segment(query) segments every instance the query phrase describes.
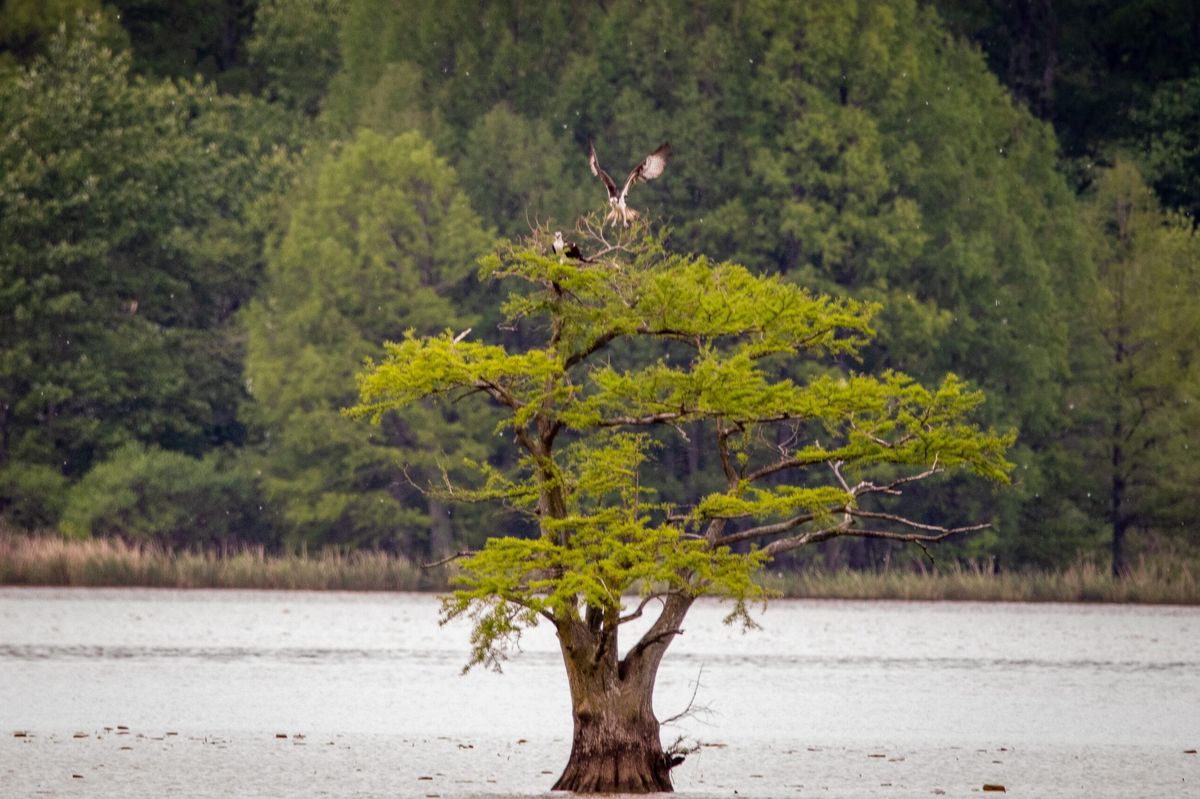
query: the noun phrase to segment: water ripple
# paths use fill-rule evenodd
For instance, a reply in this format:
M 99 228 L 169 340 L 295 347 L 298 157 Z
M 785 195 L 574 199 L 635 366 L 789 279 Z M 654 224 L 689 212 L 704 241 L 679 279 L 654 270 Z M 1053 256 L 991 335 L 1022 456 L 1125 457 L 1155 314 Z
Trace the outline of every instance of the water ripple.
M 106 660 L 137 661 L 182 659 L 215 662 L 266 661 L 300 663 L 341 663 L 358 661 L 449 663 L 461 665 L 466 652 L 458 650 L 424 650 L 404 648 L 322 648 L 166 646 L 0 645 L 0 660 L 44 661 L 49 660 Z M 766 668 L 862 668 L 908 670 L 1052 670 L 1126 673 L 1200 671 L 1200 662 L 1184 660 L 1150 662 L 1137 660 L 996 658 L 968 657 L 905 657 L 705 653 L 678 653 L 675 663 L 698 663 L 736 667 L 747 666 Z M 519 660 L 534 663 L 556 662 L 559 656 L 554 652 L 528 651 L 515 655 Z

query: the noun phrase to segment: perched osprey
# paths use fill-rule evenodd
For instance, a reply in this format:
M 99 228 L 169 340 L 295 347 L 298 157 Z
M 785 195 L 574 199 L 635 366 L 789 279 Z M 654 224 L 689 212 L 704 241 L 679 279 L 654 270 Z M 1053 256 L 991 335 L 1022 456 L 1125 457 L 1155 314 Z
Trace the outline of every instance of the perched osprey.
M 552 246 L 555 253 L 561 257 L 564 256 L 573 260 L 588 261 L 583 256 L 581 251 L 575 242 L 565 241 L 561 231 L 555 231 L 554 239 Z
M 613 180 L 600 166 L 592 143 L 589 139 L 589 162 L 592 173 L 605 184 L 609 196 L 610 210 L 604 221 L 615 223 L 619 220 L 627 227 L 629 220 L 637 217 L 637 212 L 627 207 L 626 198 L 630 190 L 636 183 L 652 180 L 661 175 L 671 154 L 670 144 L 665 143 L 645 158 L 629 175 L 620 191 Z

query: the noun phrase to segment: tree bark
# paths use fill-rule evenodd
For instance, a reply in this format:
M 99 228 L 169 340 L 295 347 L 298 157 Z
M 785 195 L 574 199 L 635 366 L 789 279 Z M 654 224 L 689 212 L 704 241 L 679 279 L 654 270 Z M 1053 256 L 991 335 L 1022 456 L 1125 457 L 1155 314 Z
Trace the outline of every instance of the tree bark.
M 1114 578 L 1122 578 L 1127 570 L 1125 551 L 1125 542 L 1128 520 L 1125 508 L 1125 481 L 1123 475 L 1123 452 L 1120 443 L 1121 427 L 1119 414 L 1114 429 L 1114 443 L 1111 454 L 1112 470 L 1110 488 L 1110 521 L 1112 530 L 1111 551 L 1111 571 Z
M 660 661 L 671 640 L 682 631 L 677 628 L 690 606 L 690 598 L 669 597 L 658 620 L 622 661 L 618 659 L 616 613 L 610 612 L 601 620 L 572 620 L 556 625 L 572 698 L 573 738 L 569 761 L 552 789 L 585 793 L 644 793 L 673 791 L 669 770 L 679 763 L 662 749 L 659 723 L 653 711 L 653 692 Z
M 440 499 L 429 496 L 427 503 L 430 520 L 430 529 L 428 546 L 430 561 L 437 560 L 453 550 L 453 531 L 448 508 Z
M 661 745 L 658 722 L 651 707 L 651 697 L 638 688 L 630 690 L 619 685 L 602 686 L 598 685 L 573 698 L 574 734 L 569 762 L 552 789 L 585 793 L 636 793 L 669 792 L 673 790 L 669 774 L 671 764 Z

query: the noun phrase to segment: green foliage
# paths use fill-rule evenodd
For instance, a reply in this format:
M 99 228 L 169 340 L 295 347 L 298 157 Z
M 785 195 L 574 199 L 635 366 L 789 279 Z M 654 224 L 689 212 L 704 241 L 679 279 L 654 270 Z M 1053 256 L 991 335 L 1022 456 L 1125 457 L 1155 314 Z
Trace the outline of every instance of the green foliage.
M 102 41 L 112 49 L 121 49 L 128 46 L 128 38 L 111 9 L 105 9 L 100 0 L 6 0 L 0 7 L 0 72 L 6 65 L 6 61 L 13 59 L 26 64 L 36 56 L 44 54 L 50 41 L 61 30 L 71 34 L 80 24 L 85 30 L 94 25 Z
M 934 12 L 912 0 L 871 3 L 683 3 L 660 0 L 575 11 L 582 19 L 549 39 L 564 8 L 551 3 L 539 25 L 529 26 L 520 9 L 490 6 L 488 36 L 454 36 L 460 13 L 454 3 L 437 20 L 407 27 L 376 2 L 352 2 L 342 47 L 359 51 L 340 76 L 338 120 L 363 120 L 370 101 L 353 96 L 404 73 L 403 124 L 419 124 L 455 159 L 483 218 L 511 236 L 529 221 L 569 217 L 603 202 L 604 191 L 586 170 L 585 142 L 595 138 L 603 162 L 616 176 L 661 140 L 670 139 L 675 155 L 663 179 L 636 188 L 634 206 L 670 218 L 672 247 L 710 253 L 815 289 L 884 305 L 872 322 L 878 334 L 861 354 L 867 371 L 895 368 L 929 382 L 950 371 L 981 387 L 994 399 L 984 411 L 991 423 L 1021 427 L 1021 480 L 1004 500 L 977 483 L 958 498 L 982 515 L 1004 514 L 1003 534 L 1045 523 L 1047 509 L 1036 497 L 1053 493 L 1061 464 L 1052 450 L 1065 421 L 1062 388 L 1069 381 L 1071 302 L 1087 290 L 1086 246 L 1075 200 L 1057 166 L 1054 132 L 1013 101 L 976 50 L 948 36 Z M 520 30 L 524 50 L 557 53 L 511 98 L 510 75 L 490 65 L 509 57 L 512 30 Z M 688 467 L 680 483 L 696 485 L 695 459 L 672 442 L 673 457 Z M 1079 510 L 1065 505 L 1053 512 L 1064 520 Z
M 406 328 L 434 331 L 456 316 L 469 295 L 472 262 L 489 243 L 452 171 L 417 132 L 391 139 L 366 131 L 326 159 L 292 212 L 286 235 L 269 256 L 265 289 L 245 314 L 248 336 L 247 381 L 255 401 L 254 415 L 265 431 L 264 485 L 286 523 L 289 541 L 334 542 L 440 552 L 465 533 L 460 522 L 452 522 L 438 501 L 422 495 L 414 486 L 437 476 L 442 453 L 483 455 L 472 434 L 479 429 L 449 411 L 442 413 L 423 406 L 389 417 L 379 432 L 370 432 L 340 417 L 339 408 L 353 400 L 350 376 L 356 362 L 378 353 L 380 339 L 400 336 Z
M 1150 97 L 1145 108 L 1135 111 L 1132 118 L 1138 123 L 1136 133 L 1130 137 L 1134 146 L 1141 152 L 1147 178 L 1153 185 L 1159 198 L 1165 206 L 1185 211 L 1194 220 L 1200 217 L 1200 66 L 1189 78 L 1159 84 Z
M 463 403 L 442 411 L 420 402 L 361 446 L 362 430 L 339 415 L 353 362 L 387 355 L 377 342 L 449 332 L 430 358 L 446 358 L 459 332 L 460 371 L 499 369 L 557 307 L 562 314 L 554 358 L 505 366 L 546 372 L 521 387 L 525 423 L 548 401 L 584 425 L 639 413 L 690 411 L 651 433 L 658 469 L 644 475 L 659 501 L 684 505 L 723 495 L 720 465 L 696 438 L 713 416 L 736 407 L 779 408 L 816 384 L 897 369 L 933 388 L 950 372 L 989 394 L 979 419 L 1020 429 L 1013 491 L 955 477 L 933 494 L 914 484 L 899 507 L 916 517 L 945 520 L 945 506 L 1000 524 L 954 549 L 956 555 L 1061 565 L 1101 542 L 1108 493 L 1087 482 L 1109 466 L 1106 424 L 1149 401 L 1142 458 L 1128 492 L 1143 542 L 1180 530 L 1196 492 L 1185 449 L 1192 424 L 1190 353 L 1152 343 L 1188 339 L 1192 281 L 1184 219 L 1142 224 L 1128 246 L 1067 188 L 1108 182 L 1116 146 L 1127 147 L 1165 208 L 1197 213 L 1195 2 L 1173 0 L 998 4 L 989 0 L 930 4 L 912 0 L 718 3 L 620 0 L 602 5 L 353 0 L 48 0 L 7 0 L 0 8 L 0 456 L 8 521 L 53 522 L 63 487 L 48 469 L 76 479 L 129 441 L 195 454 L 258 436 L 265 476 L 295 538 L 414 546 L 487 535 L 491 523 L 464 520 L 409 484 L 434 482 L 466 452 L 485 472 L 516 467 L 485 434 L 516 429 Z M 374 277 L 366 251 L 389 251 L 378 207 L 414 207 L 404 193 L 379 190 L 368 158 L 329 202 L 354 213 L 316 213 L 317 173 L 366 129 L 387 140 L 416 129 L 455 170 L 462 203 L 503 236 L 556 227 L 605 201 L 583 155 L 590 137 L 616 179 L 663 139 L 676 153 L 663 178 L 633 191 L 633 207 L 671 222 L 662 244 L 727 260 L 874 309 L 845 315 L 837 369 L 785 360 L 786 334 L 715 340 L 693 374 L 683 374 L 689 330 L 741 315 L 723 304 L 756 284 L 725 263 L 692 263 L 712 284 L 640 262 L 620 289 L 640 302 L 612 310 L 611 326 L 564 298 L 616 290 L 605 275 L 551 263 L 562 298 L 538 290 L 550 267 L 509 258 L 502 267 L 531 285 L 506 306 L 512 330 L 493 341 L 494 310 L 463 270 L 434 287 Z M 1111 276 L 1138 276 L 1137 304 L 1134 378 L 1113 378 L 1100 317 L 1077 309 L 1112 307 Z M 483 247 L 448 243 L 478 220 L 439 228 L 440 255 L 414 237 L 399 247 L 425 255 L 393 264 L 404 276 L 443 256 L 464 270 Z M 860 565 L 892 555 L 880 540 L 829 552 Z M 275 269 L 272 290 L 260 292 L 266 249 L 277 262 L 309 260 L 311 268 Z M 596 344 L 601 364 L 585 385 L 577 358 Z M 824 313 L 797 293 L 780 313 Z M 736 392 L 720 390 L 744 370 L 735 353 L 754 366 Z M 373 239 L 356 241 L 343 231 L 363 220 Z M 819 430 L 827 450 L 846 445 L 836 432 Z M 650 340 L 667 325 L 677 332 L 662 349 Z M 312 178 L 290 192 L 298 165 Z M 777 508 L 806 508 L 802 492 Z M 502 342 L 506 355 L 471 349 Z M 361 208 L 347 198 L 368 185 Z M 403 227 L 427 224 L 407 211 Z M 751 491 L 733 504 L 767 500 Z M 258 363 L 245 369 L 246 341 Z
M 199 77 L 217 84 L 226 92 L 243 92 L 255 88 L 256 77 L 247 66 L 246 49 L 258 0 L 106 0 L 107 4 L 119 11 L 120 22 L 129 33 L 137 68 L 141 72 L 154 76 L 190 80 Z
M 251 61 L 265 75 L 267 91 L 279 100 L 312 116 L 318 112 L 330 81 L 340 65 L 338 34 L 340 24 L 349 4 L 344 0 L 261 0 L 255 10 L 252 36 L 246 45 Z
M 171 547 L 198 546 L 269 540 L 272 532 L 265 524 L 261 498 L 255 477 L 222 453 L 211 453 L 203 459 L 131 444 L 117 451 L 110 459 L 94 468 L 70 490 L 61 521 L 62 532 L 71 537 L 120 537 L 130 541 L 144 540 Z
M 637 588 L 642 595 L 716 595 L 734 599 L 734 615 L 745 619 L 745 602 L 766 596 L 751 578 L 772 554 L 809 542 L 797 536 L 855 535 L 850 514 L 879 519 L 859 496 L 868 485 L 884 493 L 940 470 L 963 470 L 1004 482 L 1012 466 L 1003 457 L 1014 436 L 981 431 L 967 420 L 983 399 L 952 376 L 932 392 L 896 372 L 877 378 L 821 370 L 801 385 L 777 373 L 784 355 L 815 361 L 854 355 L 868 340 L 874 305 L 810 294 L 774 276 L 756 276 L 740 266 L 671 254 L 639 227 L 615 245 L 598 235 L 593 244 L 609 246 L 587 262 L 546 256 L 546 240 L 536 236 L 524 245 L 504 245 L 483 263 L 483 273 L 518 284 L 505 306 L 511 321 L 541 332 L 545 342 L 512 353 L 506 346 L 463 341 L 449 332 L 385 345 L 384 360 L 369 360 L 359 378 L 360 401 L 349 414 L 377 419 L 427 397 L 455 401 L 472 394 L 485 394 L 502 410 L 522 457 L 509 472 L 485 467 L 483 488 L 456 492 L 462 499 L 500 499 L 537 520 L 538 538 L 496 537 L 462 564 L 461 589 L 445 601 L 446 618 L 467 614 L 474 620 L 472 664 L 496 665 L 521 630 L 545 616 L 562 629 L 585 607 L 615 633 L 626 593 Z M 656 495 L 641 479 L 655 447 L 645 428 L 696 422 L 723 465 L 727 486 L 690 507 Z M 729 519 L 795 516 L 779 528 L 746 528 L 722 538 Z M 881 468 L 915 475 L 881 488 L 866 481 Z M 726 542 L 763 539 L 765 548 L 735 553 Z M 840 484 L 820 485 L 815 467 L 831 467 Z M 790 434 L 785 442 L 763 446 L 775 426 Z M 865 479 L 854 489 L 844 482 L 842 468 Z M 623 346 L 631 367 L 614 365 Z
M 67 489 L 67 481 L 58 470 L 46 465 L 15 462 L 0 467 L 0 519 L 6 527 L 27 530 L 49 529 L 57 522 L 65 502 Z
M 1124 531 L 1130 529 L 1188 536 L 1194 527 L 1194 488 L 1200 476 L 1194 454 L 1200 447 L 1196 424 L 1200 398 L 1200 238 L 1188 221 L 1162 212 L 1152 193 L 1132 163 L 1120 162 L 1099 177 L 1090 211 L 1097 275 L 1096 300 L 1088 319 L 1095 347 L 1084 352 L 1075 403 L 1082 449 L 1105 468 L 1093 469 L 1082 487 L 1093 499 L 1095 515 L 1107 518 L 1118 569 L 1124 568 Z
M 285 148 L 292 130 L 254 101 L 221 97 L 205 84 L 157 82 L 131 77 L 129 57 L 103 45 L 103 23 L 92 17 L 51 40 L 47 55 L 0 86 L 0 119 L 7 133 L 0 143 L 0 445 L 0 458 L 55 465 L 71 477 L 81 475 L 93 462 L 131 439 L 195 453 L 242 436 L 235 412 L 243 393 L 238 376 L 241 345 L 228 326 L 231 314 L 256 286 L 256 229 L 246 218 L 254 200 L 284 183 L 291 167 Z

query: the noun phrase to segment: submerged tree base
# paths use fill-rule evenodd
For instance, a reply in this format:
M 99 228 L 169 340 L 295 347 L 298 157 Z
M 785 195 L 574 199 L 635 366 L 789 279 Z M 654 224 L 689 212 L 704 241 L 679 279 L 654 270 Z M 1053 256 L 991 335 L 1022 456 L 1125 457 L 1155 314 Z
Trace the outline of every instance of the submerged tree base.
M 577 756 L 574 750 L 567 766 L 553 787 L 554 791 L 569 791 L 581 793 L 638 793 L 671 792 L 673 788 L 669 774 L 671 763 L 659 746 L 644 746 L 628 745 L 617 749 Z

